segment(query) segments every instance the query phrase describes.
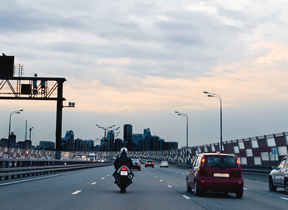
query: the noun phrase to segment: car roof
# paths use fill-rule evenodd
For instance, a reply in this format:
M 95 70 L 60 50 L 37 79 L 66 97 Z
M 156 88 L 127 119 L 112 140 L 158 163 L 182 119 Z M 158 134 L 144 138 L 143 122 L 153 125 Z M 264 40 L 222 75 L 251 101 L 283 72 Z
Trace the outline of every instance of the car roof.
M 216 155 L 229 156 L 237 156 L 234 154 L 221 153 L 219 152 L 220 153 L 214 152 L 216 153 L 201 153 L 197 155 L 206 155 L 204 156 L 209 155 Z

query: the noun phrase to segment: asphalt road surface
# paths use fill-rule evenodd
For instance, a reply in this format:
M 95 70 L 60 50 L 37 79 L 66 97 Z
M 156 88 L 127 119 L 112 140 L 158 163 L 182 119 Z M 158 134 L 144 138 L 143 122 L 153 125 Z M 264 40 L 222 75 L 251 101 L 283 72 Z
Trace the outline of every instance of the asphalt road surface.
M 59 209 L 64 210 L 115 209 L 131 210 L 144 209 L 180 209 L 199 210 L 206 209 L 211 210 L 224 209 L 242 210 L 251 209 L 255 210 L 288 209 L 288 195 L 284 193 L 284 189 L 278 189 L 277 192 L 270 192 L 268 188 L 268 183 L 267 176 L 244 174 L 244 195 L 242 199 L 238 199 L 231 193 L 227 195 L 220 193 L 207 193 L 200 197 L 194 196 L 194 193 L 187 193 L 186 188 L 185 177 L 188 169 L 175 167 L 170 165 L 169 168 L 160 168 L 157 161 L 154 168 L 149 167 L 145 168 L 143 164 L 141 171 L 133 171 L 135 175 L 133 179 L 133 184 L 128 187 L 125 194 L 121 193 L 112 176 L 114 170 L 112 166 L 81 170 L 79 171 L 30 177 L 4 181 L 0 181 L 0 209 L 10 210 L 39 210 L 43 209 L 51 210 L 55 210 Z

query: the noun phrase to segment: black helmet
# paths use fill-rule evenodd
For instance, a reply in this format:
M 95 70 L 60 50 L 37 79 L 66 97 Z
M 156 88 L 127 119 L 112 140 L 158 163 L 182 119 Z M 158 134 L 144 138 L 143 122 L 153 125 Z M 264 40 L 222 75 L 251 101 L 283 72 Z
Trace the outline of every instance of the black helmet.
M 120 154 L 127 154 L 128 152 L 127 148 L 124 147 L 120 149 Z

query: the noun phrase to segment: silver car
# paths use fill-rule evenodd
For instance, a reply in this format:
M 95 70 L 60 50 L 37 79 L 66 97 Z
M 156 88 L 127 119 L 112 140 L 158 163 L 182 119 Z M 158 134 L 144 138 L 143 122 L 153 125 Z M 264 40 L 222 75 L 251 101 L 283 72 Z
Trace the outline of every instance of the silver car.
M 283 158 L 278 166 L 270 172 L 269 177 L 269 187 L 270 191 L 276 191 L 277 189 L 277 187 L 281 187 L 285 189 L 285 192 L 287 195 L 288 191 L 288 158 L 287 156 Z
M 167 167 L 168 169 L 168 162 L 166 161 L 161 161 L 160 166 L 161 167 Z

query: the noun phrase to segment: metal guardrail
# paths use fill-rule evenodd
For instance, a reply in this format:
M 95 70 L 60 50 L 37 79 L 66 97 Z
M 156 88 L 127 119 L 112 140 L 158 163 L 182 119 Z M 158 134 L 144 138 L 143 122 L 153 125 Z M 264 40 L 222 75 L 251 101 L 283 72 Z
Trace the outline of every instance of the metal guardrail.
M 103 163 L 97 162 L 78 161 L 72 160 L 36 160 L 26 159 L 28 160 L 22 159 L 0 159 L 0 182 L 3 178 L 5 180 L 12 179 L 29 176 L 33 176 L 51 173 L 54 173 L 82 169 L 96 167 L 100 167 L 112 165 L 112 162 L 101 162 Z

